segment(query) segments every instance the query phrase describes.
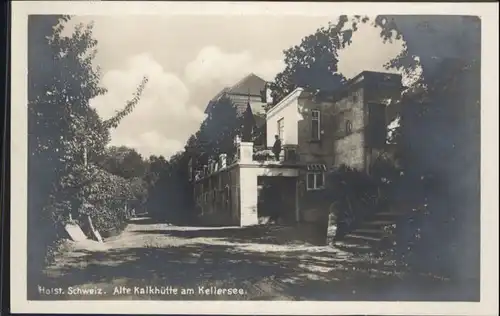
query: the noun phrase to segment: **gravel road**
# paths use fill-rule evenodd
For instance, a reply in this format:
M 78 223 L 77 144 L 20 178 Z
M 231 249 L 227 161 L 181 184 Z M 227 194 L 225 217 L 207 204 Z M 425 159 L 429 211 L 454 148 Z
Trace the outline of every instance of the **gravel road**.
M 55 261 L 45 272 L 46 280 L 34 289 L 36 299 L 57 300 L 79 300 L 83 299 L 102 300 L 116 299 L 131 300 L 135 299 L 166 300 L 366 300 L 368 296 L 373 299 L 383 299 L 384 284 L 390 284 L 391 294 L 402 293 L 396 288 L 402 285 L 408 294 L 408 282 L 402 282 L 393 267 L 382 267 L 364 258 L 360 258 L 332 247 L 313 245 L 296 237 L 301 234 L 296 228 L 270 227 L 181 227 L 153 221 L 147 218 L 133 219 L 122 234 L 103 243 L 89 241 L 77 243 L 69 242 L 62 248 Z

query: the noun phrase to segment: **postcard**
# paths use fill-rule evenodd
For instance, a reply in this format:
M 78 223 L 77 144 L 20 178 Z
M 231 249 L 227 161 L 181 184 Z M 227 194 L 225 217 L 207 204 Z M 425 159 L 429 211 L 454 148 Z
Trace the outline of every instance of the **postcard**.
M 11 303 L 13 312 L 54 313 L 282 314 L 311 315 L 357 314 L 392 315 L 494 315 L 498 308 L 498 132 L 498 4 L 477 3 L 340 3 L 100 1 L 21 1 L 12 3 L 12 128 L 11 175 L 12 233 Z

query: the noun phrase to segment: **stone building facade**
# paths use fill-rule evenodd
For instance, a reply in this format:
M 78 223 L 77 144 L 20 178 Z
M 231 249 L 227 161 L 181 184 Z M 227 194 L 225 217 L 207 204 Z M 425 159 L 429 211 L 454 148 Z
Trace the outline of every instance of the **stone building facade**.
M 297 132 L 297 152 L 302 166 L 298 180 L 301 209 L 306 218 L 308 210 L 323 210 L 327 207 L 324 199 L 320 196 L 325 184 L 325 174 L 330 170 L 345 165 L 369 173 L 373 164 L 379 153 L 386 148 L 387 125 L 393 118 L 388 115 L 388 106 L 395 100 L 399 98 L 401 91 L 401 75 L 365 71 L 356 76 L 345 85 L 343 90 L 330 94 L 314 96 L 303 91 L 297 99 L 298 111 Z
M 280 216 L 292 219 L 297 222 L 326 221 L 324 210 L 328 208 L 322 195 L 325 185 L 327 171 L 343 165 L 369 172 L 378 153 L 386 147 L 387 125 L 390 119 L 387 114 L 388 105 L 395 99 L 399 98 L 401 91 L 401 75 L 364 71 L 349 81 L 340 91 L 326 92 L 319 94 L 313 94 L 298 88 L 266 112 L 266 146 L 271 148 L 276 134 L 281 138 L 284 150 L 279 161 L 256 161 L 253 156 L 253 143 L 239 143 L 239 157 L 233 164 L 219 166 L 216 171 L 200 180 L 196 184 L 195 197 L 204 215 L 207 209 L 222 216 L 211 216 L 213 221 L 243 226 L 257 224 L 262 213 L 259 201 L 262 183 L 271 177 L 279 177 L 285 179 L 286 189 L 273 194 L 282 197 L 279 204 L 274 204 L 274 208 L 284 208 Z M 213 198 L 205 197 L 215 186 L 220 193 L 211 193 Z M 218 199 L 226 200 L 221 204 L 217 204 Z M 223 187 L 228 187 L 226 194 Z

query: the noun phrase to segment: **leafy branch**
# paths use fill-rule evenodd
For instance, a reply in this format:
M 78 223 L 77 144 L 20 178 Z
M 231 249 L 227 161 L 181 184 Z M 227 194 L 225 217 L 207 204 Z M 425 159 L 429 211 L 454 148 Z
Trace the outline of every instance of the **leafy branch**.
M 115 116 L 103 122 L 105 128 L 116 128 L 121 120 L 126 116 L 131 113 L 139 101 L 149 79 L 147 77 L 143 77 L 143 78 L 136 91 L 133 98 L 127 102 L 127 104 L 122 110 L 117 112 Z

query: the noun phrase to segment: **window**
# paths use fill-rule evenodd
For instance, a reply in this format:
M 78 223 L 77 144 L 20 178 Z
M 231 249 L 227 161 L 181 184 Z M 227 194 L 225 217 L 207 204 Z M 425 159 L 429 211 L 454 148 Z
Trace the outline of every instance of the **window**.
M 387 134 L 386 111 L 386 104 L 368 104 L 369 114 L 369 121 L 368 125 L 370 146 L 375 147 L 384 146 L 386 142 Z
M 311 120 L 312 120 L 311 124 L 312 140 L 320 140 L 320 111 L 318 110 L 313 110 L 311 114 L 312 114 Z
M 324 187 L 324 173 L 322 172 L 311 172 L 307 174 L 307 189 L 308 191 L 312 190 L 316 190 L 323 189 Z
M 280 140 L 283 141 L 284 135 L 284 118 L 281 118 L 277 123 L 277 134 Z
M 346 133 L 347 135 L 352 133 L 352 122 L 348 120 L 346 122 Z

